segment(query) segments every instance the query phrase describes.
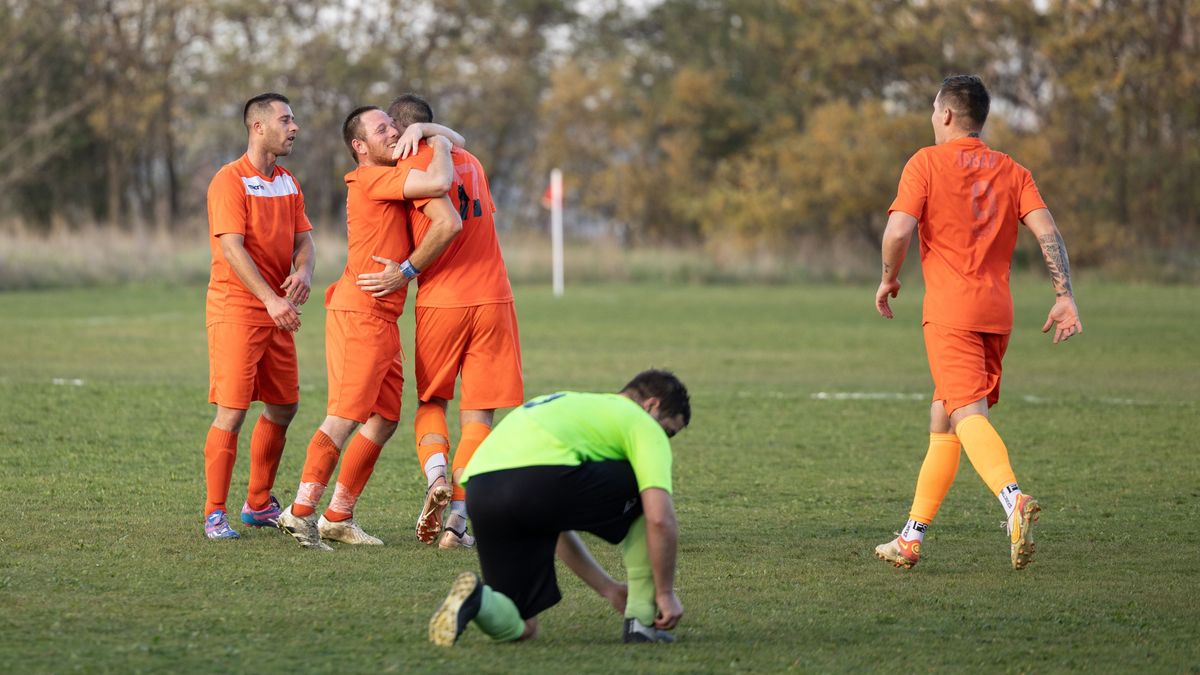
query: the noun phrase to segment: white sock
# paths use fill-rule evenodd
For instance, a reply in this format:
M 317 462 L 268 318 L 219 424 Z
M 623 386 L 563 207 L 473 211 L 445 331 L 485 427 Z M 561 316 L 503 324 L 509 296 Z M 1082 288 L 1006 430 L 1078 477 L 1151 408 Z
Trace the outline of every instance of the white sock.
M 911 519 L 906 522 L 904 527 L 900 532 L 899 537 L 907 541 L 914 541 L 922 542 L 928 525 Z
M 452 500 L 450 506 L 450 513 L 453 515 L 459 516 L 465 520 L 467 516 L 467 512 L 464 500 Z
M 432 486 L 438 478 L 445 478 L 446 474 L 446 459 L 444 455 L 439 452 L 429 457 L 423 468 L 427 479 L 427 488 Z
M 1012 483 L 1001 490 L 997 497 L 1005 510 L 1006 518 L 1011 516 L 1015 508 L 1018 497 L 1021 495 L 1021 491 L 1017 483 Z

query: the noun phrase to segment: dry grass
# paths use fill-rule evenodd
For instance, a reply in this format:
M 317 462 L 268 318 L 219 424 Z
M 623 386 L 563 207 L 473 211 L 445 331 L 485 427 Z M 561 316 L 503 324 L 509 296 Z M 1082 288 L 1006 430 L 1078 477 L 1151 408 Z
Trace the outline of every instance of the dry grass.
M 141 281 L 169 283 L 198 283 L 208 279 L 210 258 L 205 225 L 198 223 L 175 230 L 142 228 L 126 230 L 96 226 L 54 229 L 48 233 L 31 232 L 17 224 L 0 225 L 0 290 L 111 285 Z M 812 242 L 780 254 L 769 251 L 748 252 L 724 246 L 653 246 L 628 248 L 611 238 L 568 241 L 565 253 L 566 283 L 613 281 L 712 283 L 742 281 L 771 283 L 819 279 L 862 279 L 874 273 L 874 264 L 865 248 Z M 509 274 L 514 282 L 548 283 L 551 275 L 551 254 L 548 236 L 526 230 L 501 234 Z M 319 280 L 331 280 L 345 263 L 345 240 L 341 232 L 327 226 L 316 229 L 318 258 L 317 275 Z
M 628 247 L 611 237 L 569 239 L 565 248 L 565 277 L 567 285 L 598 282 L 712 283 L 864 282 L 875 279 L 878 251 L 859 240 L 828 240 L 814 237 L 771 248 L 750 249 L 720 242 L 703 245 L 650 246 Z M 210 255 L 204 222 L 172 230 L 165 228 L 116 229 L 94 225 L 72 228 L 58 227 L 47 233 L 33 232 L 16 223 L 0 223 L 0 290 L 120 285 L 128 282 L 201 283 L 208 279 Z M 1096 278 L 1118 281 L 1144 281 L 1188 284 L 1200 281 L 1200 267 L 1192 256 L 1182 256 L 1180 260 L 1164 260 L 1162 256 L 1134 252 L 1088 272 Z M 551 283 L 551 252 L 549 238 L 544 232 L 522 229 L 500 234 L 510 278 L 516 283 Z M 323 284 L 337 277 L 345 263 L 346 246 L 342 229 L 323 225 L 315 230 L 318 256 L 316 280 Z M 1020 249 L 1016 267 L 1031 269 L 1035 276 L 1044 274 L 1035 251 Z M 916 254 L 913 250 L 911 267 L 916 268 Z

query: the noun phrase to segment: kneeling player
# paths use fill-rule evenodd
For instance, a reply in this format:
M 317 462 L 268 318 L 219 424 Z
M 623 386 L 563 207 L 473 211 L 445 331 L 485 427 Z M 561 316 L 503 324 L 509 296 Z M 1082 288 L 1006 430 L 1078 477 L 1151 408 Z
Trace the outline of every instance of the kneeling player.
M 690 404 L 686 387 L 669 371 L 649 370 L 639 374 L 617 394 L 562 392 L 533 399 L 508 415 L 479 447 L 463 473 L 469 511 L 473 518 L 483 579 L 468 571 L 457 578 L 449 594 L 430 621 L 429 636 L 436 645 L 451 646 L 471 621 L 498 642 L 535 638 L 538 615 L 562 599 L 555 578 L 555 552 L 569 568 L 624 615 L 624 642 L 671 642 L 683 609 L 674 591 L 677 533 L 671 490 L 671 452 L 669 439 L 690 422 Z M 575 531 L 586 531 L 621 547 L 629 585 L 618 584 L 593 559 Z

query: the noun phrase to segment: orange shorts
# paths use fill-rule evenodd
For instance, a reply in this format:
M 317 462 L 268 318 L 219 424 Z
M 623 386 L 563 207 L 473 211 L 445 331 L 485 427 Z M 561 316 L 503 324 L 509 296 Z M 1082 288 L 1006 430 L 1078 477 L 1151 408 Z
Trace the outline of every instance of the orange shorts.
M 523 377 L 517 321 L 513 302 L 458 308 L 417 307 L 415 313 L 415 369 L 418 397 L 422 402 L 437 398 L 449 400 L 455 398 L 455 383 L 460 374 L 462 379 L 461 410 L 490 410 L 515 406 L 524 402 Z
M 999 400 L 1003 358 L 1009 341 L 1009 334 L 982 333 L 951 328 L 937 324 L 925 323 L 923 329 L 929 364 L 935 387 L 933 401 L 943 401 L 948 415 L 966 405 L 986 397 L 989 408 Z
M 337 310 L 327 310 L 326 315 L 326 353 L 328 384 L 328 414 L 363 423 L 374 413 L 392 421 L 399 421 L 403 383 L 403 354 L 397 324 L 367 313 Z
M 297 357 L 292 333 L 272 326 L 258 326 L 219 322 L 207 326 L 209 357 L 210 386 L 209 401 L 223 407 L 244 410 L 255 400 L 274 405 L 290 405 L 299 402 Z

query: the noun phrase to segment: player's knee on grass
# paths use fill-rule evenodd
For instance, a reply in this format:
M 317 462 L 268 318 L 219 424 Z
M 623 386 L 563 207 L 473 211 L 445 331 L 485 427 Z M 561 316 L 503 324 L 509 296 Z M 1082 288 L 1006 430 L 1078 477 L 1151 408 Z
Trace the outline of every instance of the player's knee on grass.
M 536 636 L 537 628 L 536 616 L 523 621 L 514 602 L 504 594 L 484 585 L 482 592 L 480 610 L 473 621 L 479 629 L 494 640 L 508 642 L 527 639 L 532 626 L 532 634 Z

